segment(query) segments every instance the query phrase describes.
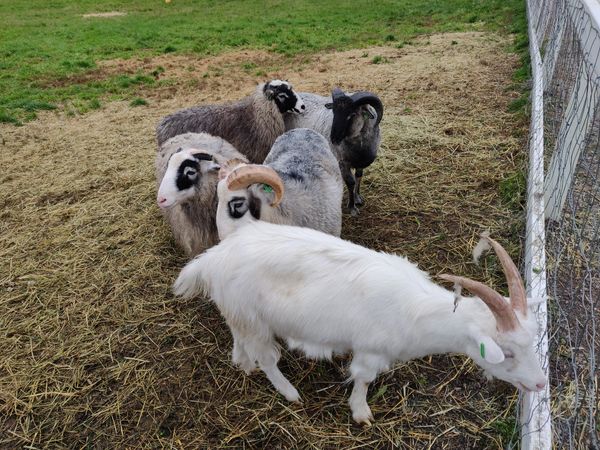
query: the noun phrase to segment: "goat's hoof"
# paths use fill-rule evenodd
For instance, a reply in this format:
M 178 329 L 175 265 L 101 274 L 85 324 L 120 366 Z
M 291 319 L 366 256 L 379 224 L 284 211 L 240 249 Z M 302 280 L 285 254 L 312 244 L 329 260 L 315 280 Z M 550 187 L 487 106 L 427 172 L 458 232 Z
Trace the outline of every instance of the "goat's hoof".
M 288 400 L 290 402 L 297 403 L 301 404 L 302 403 L 298 392 L 294 389 L 295 390 L 283 394 L 287 401 Z
M 353 413 L 353 420 L 358 424 L 362 424 L 367 426 L 371 426 L 371 420 L 374 420 L 373 416 L 371 412 L 370 408 L 367 407 L 366 410 L 359 412 Z
M 358 206 L 363 206 L 364 204 L 364 199 L 361 195 L 357 194 L 355 194 L 355 204 Z

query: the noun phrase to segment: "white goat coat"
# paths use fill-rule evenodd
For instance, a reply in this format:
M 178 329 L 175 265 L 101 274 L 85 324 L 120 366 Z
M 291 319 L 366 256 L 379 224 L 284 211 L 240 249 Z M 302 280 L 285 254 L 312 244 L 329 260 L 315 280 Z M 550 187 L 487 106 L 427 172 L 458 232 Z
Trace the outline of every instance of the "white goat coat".
M 366 400 L 368 384 L 393 363 L 436 353 L 458 352 L 468 355 L 489 374 L 510 382 L 518 387 L 533 390 L 544 388 L 545 379 L 532 346 L 534 319 L 520 319 L 524 327 L 501 333 L 497 330 L 496 321 L 488 307 L 478 297 L 460 297 L 460 305 L 454 309 L 454 294 L 430 281 L 429 276 L 403 257 L 377 252 L 311 229 L 272 224 L 261 221 L 250 221 L 225 238 L 221 243 L 194 259 L 183 269 L 174 286 L 175 294 L 190 297 L 204 291 L 216 303 L 231 329 L 234 341 L 232 361 L 248 373 L 258 364 L 276 389 L 290 401 L 297 401 L 300 395 L 277 367 L 279 356 L 275 335 L 285 339 L 291 348 L 300 348 L 311 358 L 330 358 L 333 353 L 354 352 L 349 369 L 354 385 L 349 401 L 354 421 L 368 424 L 372 416 Z M 514 354 L 505 358 L 504 350 Z
M 419 324 L 419 317 L 441 308 L 447 314 L 453 307 L 453 294 L 431 282 L 428 275 L 403 257 L 377 252 L 310 229 L 271 224 L 259 221 L 248 223 L 184 268 L 175 286 L 176 292 L 186 295 L 181 289 L 185 280 L 195 280 L 186 286 L 192 296 L 201 288 L 217 304 L 229 325 L 252 335 L 259 334 L 265 341 L 274 334 L 287 340 L 292 348 L 301 347 L 309 357 L 331 357 L 332 352 L 339 353 L 350 351 L 381 355 L 386 361 L 383 366 L 397 359 L 405 360 L 433 353 L 448 351 L 447 343 L 415 346 L 415 339 L 423 339 L 423 326 L 440 327 L 445 323 Z M 489 319 L 493 328 L 493 319 L 481 303 L 482 319 Z M 436 297 L 440 302 L 422 301 Z

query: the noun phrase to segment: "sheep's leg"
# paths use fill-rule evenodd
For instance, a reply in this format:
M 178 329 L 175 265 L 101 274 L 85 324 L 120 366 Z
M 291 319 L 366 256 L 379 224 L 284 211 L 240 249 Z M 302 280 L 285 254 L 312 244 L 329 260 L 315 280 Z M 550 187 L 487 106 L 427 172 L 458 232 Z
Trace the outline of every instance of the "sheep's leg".
M 355 190 L 355 202 L 357 206 L 363 206 L 364 204 L 364 199 L 360 194 L 360 187 L 363 174 L 363 169 L 355 169 L 355 177 L 356 181 Z
M 236 329 L 232 327 L 231 332 L 233 337 L 233 341 L 232 360 L 233 364 L 239 367 L 249 376 L 256 368 L 256 363 L 250 359 L 244 347 L 244 340 L 240 332 Z
M 277 366 L 280 355 L 279 350 L 274 340 L 263 342 L 255 340 L 245 345 L 247 351 L 252 358 L 253 355 L 258 362 L 260 368 L 265 374 L 271 383 L 279 393 L 283 395 L 288 401 L 295 402 L 300 402 L 299 394 L 294 387 L 281 372 Z
M 351 215 L 354 216 L 359 215 L 359 211 L 355 203 L 355 189 L 356 181 L 354 175 L 352 174 L 351 167 L 346 163 L 340 163 L 340 168 L 343 179 L 347 187 L 348 191 L 348 208 Z
M 388 367 L 389 363 L 387 359 L 379 355 L 362 353 L 355 353 L 350 368 L 351 378 L 354 383 L 353 389 L 349 399 L 349 405 L 351 409 L 353 418 L 355 422 L 370 425 L 370 420 L 374 420 L 372 414 L 367 402 L 367 393 L 369 384 L 374 380 L 379 372 Z

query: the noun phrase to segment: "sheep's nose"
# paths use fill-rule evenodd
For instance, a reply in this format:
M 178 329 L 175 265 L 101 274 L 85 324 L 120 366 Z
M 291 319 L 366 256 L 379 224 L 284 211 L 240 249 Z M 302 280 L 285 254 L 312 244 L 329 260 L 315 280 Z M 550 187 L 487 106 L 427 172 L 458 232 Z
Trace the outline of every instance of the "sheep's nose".
M 164 204 L 167 200 L 167 198 L 162 197 L 158 197 L 157 202 L 159 206 L 165 205 Z
M 540 391 L 545 388 L 546 384 L 545 380 L 544 382 L 538 383 L 536 384 L 536 388 Z

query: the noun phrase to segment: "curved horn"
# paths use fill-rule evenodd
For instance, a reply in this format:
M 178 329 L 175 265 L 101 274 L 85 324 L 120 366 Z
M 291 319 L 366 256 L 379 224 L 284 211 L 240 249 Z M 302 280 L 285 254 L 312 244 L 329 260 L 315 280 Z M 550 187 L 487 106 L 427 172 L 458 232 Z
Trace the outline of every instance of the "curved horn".
M 510 304 L 507 303 L 501 295 L 483 283 L 463 277 L 444 274 L 439 276 L 440 278 L 460 285 L 479 297 L 489 308 L 496 319 L 498 331 L 504 332 L 516 329 L 519 325 L 518 320 Z
M 332 92 L 332 99 L 334 102 L 344 97 L 348 97 L 342 89 L 338 87 L 335 87 Z
M 272 168 L 262 165 L 250 164 L 241 166 L 235 169 L 228 175 L 227 182 L 228 189 L 235 190 L 244 189 L 253 184 L 262 183 L 271 187 L 275 193 L 275 199 L 270 205 L 274 207 L 280 203 L 284 193 L 284 186 L 282 181 L 278 174 Z
M 491 245 L 495 252 L 501 264 L 507 281 L 512 307 L 519 312 L 525 317 L 527 316 L 527 300 L 526 293 L 520 273 L 517 267 L 505 249 L 496 241 L 488 236 L 483 236 Z
M 376 125 L 378 125 L 382 119 L 384 110 L 383 105 L 380 99 L 374 94 L 370 92 L 357 92 L 350 96 L 353 101 L 355 107 L 365 104 L 372 106 L 376 110 L 377 116 Z

